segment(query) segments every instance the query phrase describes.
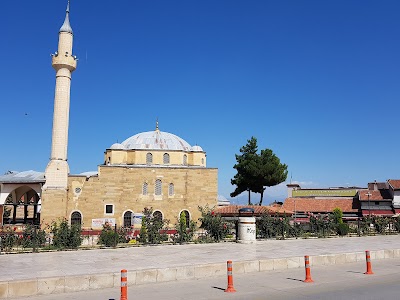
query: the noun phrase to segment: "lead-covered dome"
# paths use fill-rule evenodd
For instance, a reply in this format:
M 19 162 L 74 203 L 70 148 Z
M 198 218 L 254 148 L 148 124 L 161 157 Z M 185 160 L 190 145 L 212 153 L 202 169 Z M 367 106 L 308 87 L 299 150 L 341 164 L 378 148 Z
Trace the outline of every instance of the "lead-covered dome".
M 113 143 L 115 144 L 111 145 L 110 149 L 117 150 L 115 149 L 124 150 L 125 148 L 122 144 L 118 143 Z
M 196 145 L 192 147 L 191 150 L 193 152 L 203 152 L 203 150 L 200 146 Z
M 158 129 L 154 131 L 145 132 L 137 134 L 127 139 L 121 143 L 127 150 L 135 149 L 136 150 L 144 149 L 155 150 L 173 150 L 190 151 L 192 147 L 186 141 L 179 137 L 173 134 L 167 132 L 163 132 Z

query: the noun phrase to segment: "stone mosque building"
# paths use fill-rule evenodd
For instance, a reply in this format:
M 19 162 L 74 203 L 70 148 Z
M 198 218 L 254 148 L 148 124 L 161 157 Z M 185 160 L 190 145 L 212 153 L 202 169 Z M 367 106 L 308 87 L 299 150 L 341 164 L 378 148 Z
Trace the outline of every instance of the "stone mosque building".
M 67 155 L 71 75 L 77 66 L 77 58 L 73 54 L 73 33 L 69 19 L 69 0 L 65 20 L 59 31 L 58 50 L 52 56 L 52 65 L 56 72 L 56 79 L 52 138 L 51 157 L 44 174 L 32 171 L 20 172 L 10 172 L 0 177 L 0 223 L 15 223 L 40 222 L 48 223 L 61 217 L 65 217 L 72 223 L 81 223 L 84 228 L 100 228 L 106 222 L 120 226 L 132 226 L 135 222 L 135 218 L 139 219 L 144 207 L 152 207 L 155 214 L 169 220 L 171 225 L 176 223 L 181 213 L 186 214 L 187 219 L 196 221 L 201 216 L 197 206 L 217 206 L 218 169 L 206 167 L 206 152 L 199 146 L 192 146 L 176 135 L 159 130 L 158 121 L 154 130 L 133 135 L 121 143 L 114 144 L 105 150 L 104 163 L 98 166 L 98 171 L 73 175 L 69 174 Z M 3 218 L 3 213 L 9 211 L 8 216 Z

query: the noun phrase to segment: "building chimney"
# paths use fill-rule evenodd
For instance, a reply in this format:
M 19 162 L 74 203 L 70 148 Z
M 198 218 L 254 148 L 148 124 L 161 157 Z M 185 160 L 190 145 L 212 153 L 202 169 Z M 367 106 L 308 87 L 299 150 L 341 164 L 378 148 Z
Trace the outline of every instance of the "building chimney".
M 378 191 L 378 185 L 375 179 L 374 184 L 374 191 Z

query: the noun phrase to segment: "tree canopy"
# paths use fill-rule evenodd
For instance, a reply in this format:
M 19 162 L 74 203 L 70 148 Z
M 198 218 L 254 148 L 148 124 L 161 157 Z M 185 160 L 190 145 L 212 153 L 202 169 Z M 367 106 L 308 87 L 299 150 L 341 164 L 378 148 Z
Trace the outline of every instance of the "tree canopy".
M 267 186 L 268 187 L 277 185 L 286 180 L 288 171 L 287 170 L 287 164 L 281 164 L 280 159 L 269 149 L 265 149 L 258 153 L 257 139 L 254 136 L 249 139 L 246 145 L 240 148 L 240 154 L 235 155 L 237 163 L 233 167 L 238 171 L 231 180 L 231 184 L 236 186 L 235 190 L 229 196 L 234 197 L 246 191 L 248 192 L 248 204 L 251 205 L 251 192 L 260 193 L 260 200 L 259 205 L 262 205 L 264 192 Z

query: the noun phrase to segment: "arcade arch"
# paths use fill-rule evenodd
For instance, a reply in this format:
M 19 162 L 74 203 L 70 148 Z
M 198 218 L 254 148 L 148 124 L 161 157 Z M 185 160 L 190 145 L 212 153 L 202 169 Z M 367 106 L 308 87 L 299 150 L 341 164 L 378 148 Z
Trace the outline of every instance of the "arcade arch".
M 0 223 L 5 225 L 8 224 L 40 224 L 40 209 L 41 205 L 40 192 L 41 190 L 29 185 L 18 185 L 12 184 L 8 185 L 2 184 L 0 203 L 1 209 Z

